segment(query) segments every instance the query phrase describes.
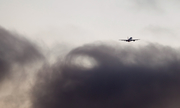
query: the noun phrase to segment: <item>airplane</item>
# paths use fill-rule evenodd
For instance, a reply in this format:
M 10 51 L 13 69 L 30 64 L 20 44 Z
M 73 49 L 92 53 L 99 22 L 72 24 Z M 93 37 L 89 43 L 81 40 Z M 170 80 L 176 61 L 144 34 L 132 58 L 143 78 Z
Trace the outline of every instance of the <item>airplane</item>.
M 127 39 L 119 39 L 120 41 L 124 41 L 128 42 L 140 40 L 141 39 L 134 39 L 131 37 Z

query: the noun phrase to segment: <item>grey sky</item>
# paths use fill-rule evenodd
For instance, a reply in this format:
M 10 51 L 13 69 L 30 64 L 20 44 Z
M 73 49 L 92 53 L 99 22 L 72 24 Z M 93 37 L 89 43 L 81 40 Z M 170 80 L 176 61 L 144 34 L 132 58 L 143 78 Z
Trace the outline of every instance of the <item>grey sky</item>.
M 179 18 L 180 20 L 179 6 L 180 4 L 178 0 L 167 1 L 167 0 L 115 0 L 76 0 L 65 0 L 67 1 L 59 0 L 33 0 L 29 1 L 25 0 L 15 0 L 17 1 L 9 0 L 1 0 L 0 3 L 0 25 L 6 28 L 17 32 L 24 35 L 33 40 L 43 40 L 46 44 L 51 45 L 55 42 L 59 43 L 64 42 L 76 44 L 82 44 L 91 42 L 99 40 L 111 40 L 118 41 L 119 38 L 126 38 L 132 36 L 135 38 L 139 38 L 143 40 L 137 43 L 138 44 L 146 43 L 146 41 L 155 42 L 166 45 L 174 46 L 178 47 L 179 43 L 176 40 L 180 39 L 179 34 L 180 23 Z M 160 34 L 152 35 L 151 30 L 150 29 L 148 33 L 143 31 L 150 26 L 155 27 L 160 27 L 166 29 L 167 31 L 161 31 L 165 33 L 170 30 L 174 33 L 165 35 L 160 38 L 156 39 Z M 173 39 L 171 39 L 172 34 L 173 34 L 177 36 L 173 37 Z
M 61 87 L 67 86 L 75 81 L 85 81 L 84 86 L 78 85 L 76 91 L 71 91 L 81 98 L 73 97 L 72 102 L 87 99 L 86 102 L 94 108 L 96 104 L 90 104 L 86 96 L 92 96 L 91 93 L 86 91 L 86 87 L 90 87 L 89 91 L 94 90 L 94 93 L 100 93 L 99 103 L 101 101 L 101 95 L 106 92 L 108 97 L 113 93 L 120 93 L 110 90 L 111 87 L 120 90 L 119 84 L 125 79 L 124 82 L 131 85 L 129 89 L 125 87 L 123 90 L 127 91 L 124 99 L 120 97 L 122 100 L 120 107 L 126 102 L 128 107 L 136 106 L 133 108 L 142 108 L 149 107 L 147 103 L 154 101 L 159 104 L 165 103 L 160 108 L 166 108 L 169 100 L 172 106 L 171 92 L 175 99 L 175 104 L 180 105 L 178 101 L 180 96 L 179 92 L 179 70 L 180 58 L 179 50 L 170 47 L 179 47 L 180 11 L 179 7 L 180 3 L 178 0 L 116 0 L 15 0 L 0 0 L 0 26 L 2 27 L 0 30 L 0 68 L 1 72 L 0 81 L 0 107 L 7 108 L 32 108 L 36 106 L 50 108 L 44 102 L 49 100 L 51 106 L 53 101 L 59 106 L 59 99 L 63 99 L 65 106 L 72 105 L 62 97 L 66 95 L 61 95 Z M 141 39 L 141 41 L 129 43 L 117 41 L 131 36 Z M 108 107 L 111 105 L 111 100 L 108 104 L 104 101 L 100 105 Z M 90 70 L 90 74 L 87 74 L 86 65 Z M 85 67 L 86 68 L 76 68 L 76 65 Z M 121 71 L 124 72 L 126 77 L 122 77 Z M 41 43 L 38 48 L 34 43 Z M 166 95 L 171 94 L 166 98 L 160 96 Z M 82 72 L 82 74 L 74 73 L 72 72 Z M 87 80 L 82 75 L 89 77 Z M 68 45 L 74 45 L 74 49 Z M 117 100 L 114 105 L 120 103 Z M 158 72 L 162 72 L 162 74 L 155 74 Z M 77 48 L 76 45 L 83 45 Z M 130 103 L 134 101 L 136 105 Z M 77 86 L 68 86 L 72 88 Z M 135 93 L 130 91 L 134 89 Z M 103 86 L 104 91 L 100 87 Z M 137 44 L 141 47 L 136 47 Z M 152 76 L 149 80 L 149 75 Z M 59 90 L 54 90 L 59 87 Z M 145 107 L 140 104 L 145 104 Z M 24 36 L 27 38 L 20 38 Z M 99 81 L 101 83 L 95 83 Z M 53 47 L 50 48 L 45 46 Z M 84 95 L 85 97 L 80 97 Z

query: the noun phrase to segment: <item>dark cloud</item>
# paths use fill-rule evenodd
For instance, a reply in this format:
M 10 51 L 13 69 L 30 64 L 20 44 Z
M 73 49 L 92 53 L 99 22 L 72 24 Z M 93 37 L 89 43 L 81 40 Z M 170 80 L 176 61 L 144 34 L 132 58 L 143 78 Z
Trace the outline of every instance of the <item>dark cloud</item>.
M 5 108 L 23 108 L 28 107 L 30 102 L 28 92 L 29 92 L 28 88 L 30 88 L 30 79 L 31 79 L 33 75 L 32 75 L 37 67 L 37 62 L 42 61 L 44 57 L 36 46 L 36 45 L 14 32 L 11 32 L 2 28 L 0 28 L 0 107 Z
M 179 94 L 180 86 L 179 76 L 180 66 L 180 56 L 178 51 L 172 48 L 154 44 L 150 44 L 146 46 L 138 48 L 132 47 L 123 47 L 118 45 L 98 43 L 99 44 L 93 44 L 87 45 L 77 48 L 73 50 L 64 58 L 52 66 L 45 65 L 38 74 L 36 82 L 32 90 L 32 96 L 33 108 L 156 108 L 174 108 L 178 107 L 180 99 L 180 92 Z M 86 64 L 91 64 L 90 66 L 84 65 Z
M 0 28 L 0 81 L 9 74 L 10 74 L 10 71 L 13 65 L 18 64 L 22 66 L 26 64 L 30 63 L 37 59 L 42 58 L 42 56 L 36 47 L 30 42 L 24 38 L 20 37 L 21 36 L 15 33 L 11 32 L 10 32 L 2 28 Z

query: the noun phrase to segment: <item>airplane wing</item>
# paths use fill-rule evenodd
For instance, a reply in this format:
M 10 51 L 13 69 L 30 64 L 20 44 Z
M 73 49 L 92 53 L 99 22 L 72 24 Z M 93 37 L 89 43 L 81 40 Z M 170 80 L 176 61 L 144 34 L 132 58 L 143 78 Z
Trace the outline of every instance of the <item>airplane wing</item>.
M 118 39 L 121 41 L 128 41 L 125 39 Z
M 132 41 L 136 41 L 141 39 L 132 39 Z

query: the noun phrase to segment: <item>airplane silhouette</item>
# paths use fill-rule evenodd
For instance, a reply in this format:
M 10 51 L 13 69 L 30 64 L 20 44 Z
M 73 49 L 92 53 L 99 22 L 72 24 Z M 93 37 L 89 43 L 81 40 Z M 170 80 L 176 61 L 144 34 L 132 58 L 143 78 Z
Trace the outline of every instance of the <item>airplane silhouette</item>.
M 127 39 L 119 39 L 120 41 L 124 41 L 128 42 L 140 40 L 141 39 L 134 39 L 131 37 Z

